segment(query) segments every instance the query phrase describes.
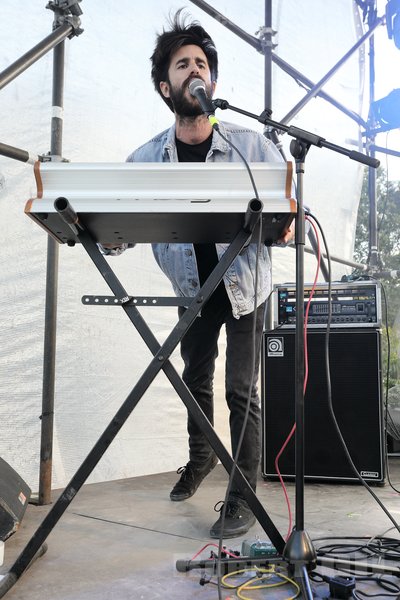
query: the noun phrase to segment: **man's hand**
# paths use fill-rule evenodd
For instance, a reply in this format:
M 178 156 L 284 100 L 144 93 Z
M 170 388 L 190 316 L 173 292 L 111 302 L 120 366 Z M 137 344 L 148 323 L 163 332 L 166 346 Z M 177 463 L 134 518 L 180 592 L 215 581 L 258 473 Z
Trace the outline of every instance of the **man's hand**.
M 127 243 L 125 242 L 120 244 L 104 243 L 105 244 L 98 243 L 98 246 L 101 252 L 105 255 L 110 255 L 117 256 L 121 254 L 126 250 L 135 246 L 135 243 L 131 242 Z
M 294 238 L 294 234 L 295 230 L 294 221 L 292 221 L 291 225 L 286 229 L 284 231 L 282 236 L 277 240 L 276 245 L 283 245 L 288 243 Z

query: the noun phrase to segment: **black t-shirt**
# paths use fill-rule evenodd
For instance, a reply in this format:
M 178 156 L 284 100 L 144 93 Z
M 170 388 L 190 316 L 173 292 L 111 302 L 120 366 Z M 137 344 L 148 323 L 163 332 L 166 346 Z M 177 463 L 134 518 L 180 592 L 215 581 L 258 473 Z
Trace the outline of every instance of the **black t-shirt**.
M 194 245 L 201 286 L 205 281 L 218 262 L 218 257 L 214 243 L 200 243 Z M 198 144 L 187 144 L 175 138 L 179 162 L 204 162 L 211 146 L 212 136 L 212 132 L 209 137 L 204 141 Z M 229 302 L 223 281 L 221 281 L 207 304 L 208 308 L 214 304 L 220 304 L 223 302 Z

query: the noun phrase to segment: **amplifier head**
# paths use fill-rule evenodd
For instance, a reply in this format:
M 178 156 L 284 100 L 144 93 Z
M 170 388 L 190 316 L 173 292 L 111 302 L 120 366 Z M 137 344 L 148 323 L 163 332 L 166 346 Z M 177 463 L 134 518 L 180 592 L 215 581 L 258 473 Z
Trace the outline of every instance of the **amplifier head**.
M 371 327 L 378 329 L 381 325 L 381 293 L 380 284 L 375 281 L 358 281 L 354 282 L 332 282 L 330 296 L 327 283 L 318 283 L 312 295 L 312 284 L 304 284 L 304 313 L 309 302 L 308 324 L 309 328 L 325 328 L 331 311 L 331 326 L 337 328 Z M 273 290 L 274 304 L 274 328 L 296 328 L 296 286 L 292 283 L 275 285 Z

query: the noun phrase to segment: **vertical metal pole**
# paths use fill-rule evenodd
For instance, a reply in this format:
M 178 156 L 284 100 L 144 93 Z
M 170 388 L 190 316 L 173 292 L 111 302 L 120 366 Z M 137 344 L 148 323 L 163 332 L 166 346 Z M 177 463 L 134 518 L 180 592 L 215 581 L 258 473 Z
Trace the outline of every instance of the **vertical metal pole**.
M 377 222 L 377 210 L 376 187 L 376 169 L 372 167 L 368 167 L 368 186 L 369 208 L 369 258 L 368 262 L 371 267 L 378 267 L 378 245 Z M 369 101 L 371 106 L 375 99 L 375 52 L 374 35 L 372 35 L 369 41 Z M 370 157 L 375 157 L 375 152 L 374 148 L 376 137 L 377 136 L 373 135 L 368 139 L 371 146 L 369 153 Z
M 272 109 L 272 0 L 265 0 L 265 8 L 264 33 L 262 37 L 264 50 L 264 107 Z M 271 329 L 273 326 L 273 315 L 272 304 L 270 301 L 266 308 L 265 323 L 266 329 Z M 271 248 L 268 248 L 268 252 L 270 260 L 271 270 L 271 278 L 272 276 L 272 253 Z
M 305 234 L 305 218 L 303 206 L 304 189 L 303 185 L 304 171 L 305 167 L 303 162 L 296 159 L 298 211 L 296 217 L 296 301 L 296 328 L 295 332 L 296 340 L 295 365 L 295 419 L 296 423 L 295 440 L 295 473 L 296 507 L 295 528 L 299 532 L 304 530 L 304 476 L 305 472 L 304 459 L 304 388 L 305 366 L 304 329 L 304 256 Z
M 265 83 L 264 102 L 264 108 L 272 108 L 272 0 L 265 0 L 265 35 L 264 39 L 265 43 L 264 52 L 264 79 Z
M 42 402 L 42 418 L 39 485 L 39 493 L 38 504 L 42 505 L 51 503 L 52 460 L 53 440 L 54 406 L 55 374 L 56 340 L 57 300 L 58 276 L 58 264 L 59 250 L 58 245 L 52 237 L 48 236 L 47 256 L 46 291 L 44 343 Z M 62 154 L 62 141 L 64 77 L 65 42 L 63 41 L 54 48 L 53 57 L 53 80 L 51 134 L 51 160 L 61 160 Z
M 296 144 L 291 143 L 291 153 L 296 156 L 297 190 L 298 209 L 296 217 L 296 307 L 295 354 L 295 420 L 296 424 L 295 439 L 295 475 L 296 507 L 295 526 L 290 534 L 283 552 L 283 557 L 287 560 L 293 571 L 295 580 L 299 583 L 303 598 L 310 600 L 314 598 L 308 576 L 308 570 L 314 568 L 316 563 L 316 553 L 310 537 L 304 529 L 304 481 L 305 467 L 304 458 L 305 454 L 304 433 L 304 382 L 305 378 L 304 313 L 304 257 L 305 235 L 303 200 L 304 189 L 303 184 L 305 166 L 304 162 L 307 152 L 307 146 L 296 139 Z M 292 148 L 297 150 L 294 154 Z

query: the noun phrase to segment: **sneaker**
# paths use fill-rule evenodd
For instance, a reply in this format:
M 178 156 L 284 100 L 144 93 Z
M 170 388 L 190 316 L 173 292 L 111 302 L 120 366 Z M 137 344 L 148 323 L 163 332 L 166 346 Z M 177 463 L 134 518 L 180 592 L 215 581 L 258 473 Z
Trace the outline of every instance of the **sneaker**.
M 193 496 L 202 481 L 214 468 L 217 465 L 218 461 L 217 457 L 213 454 L 205 463 L 194 463 L 193 461 L 189 461 L 186 466 L 180 467 L 176 472 L 181 475 L 179 480 L 175 485 L 170 494 L 170 499 L 173 501 L 181 501 L 189 498 Z
M 223 538 L 232 538 L 240 536 L 246 533 L 255 523 L 256 519 L 246 502 L 240 498 L 233 500 L 228 500 L 227 504 L 223 529 Z M 220 538 L 222 526 L 222 512 L 224 504 L 221 500 L 214 507 L 215 512 L 220 512 L 220 518 L 215 522 L 210 531 L 210 538 Z

